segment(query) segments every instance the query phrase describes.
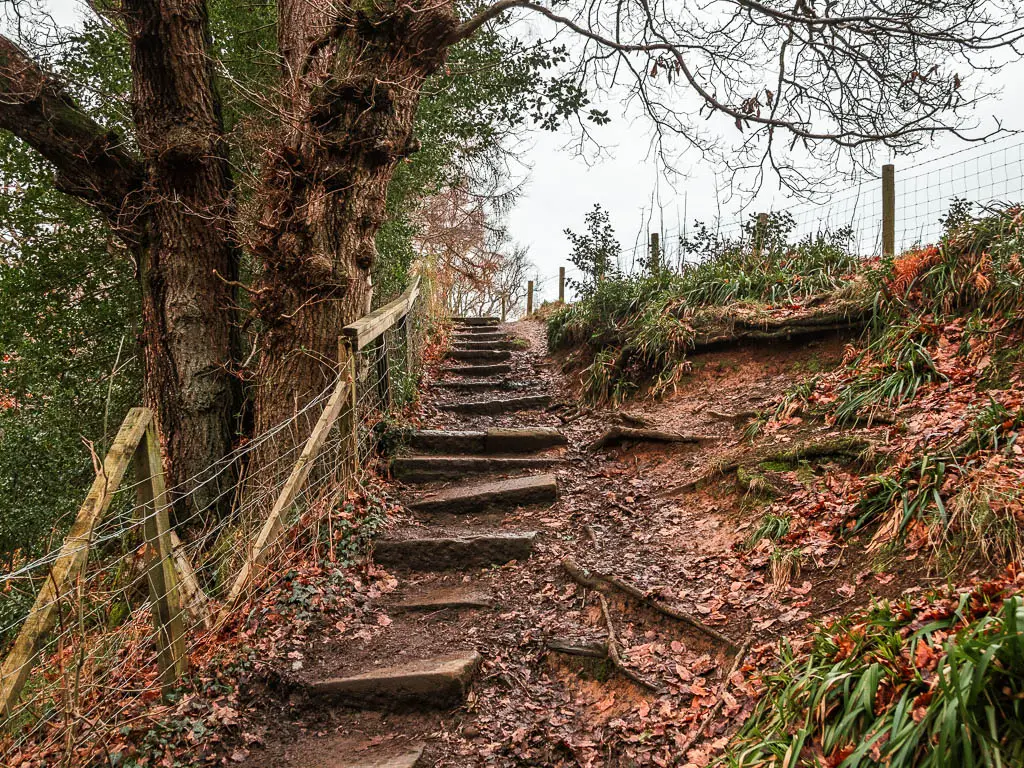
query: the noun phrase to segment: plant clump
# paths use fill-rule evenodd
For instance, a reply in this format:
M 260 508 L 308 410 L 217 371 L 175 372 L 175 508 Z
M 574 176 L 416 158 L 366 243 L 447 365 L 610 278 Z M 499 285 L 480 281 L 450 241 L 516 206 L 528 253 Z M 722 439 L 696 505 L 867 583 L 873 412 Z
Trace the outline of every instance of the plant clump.
M 584 270 L 595 278 L 580 286 L 578 301 L 561 309 L 548 322 L 548 337 L 551 350 L 574 350 L 583 369 L 582 384 L 584 398 L 597 403 L 619 403 L 646 388 L 654 397 L 672 391 L 691 368 L 686 358 L 699 339 L 731 326 L 730 310 L 742 307 L 746 319 L 755 326 L 771 316 L 800 313 L 811 297 L 849 292 L 862 263 L 850 251 L 851 232 L 847 229 L 807 236 L 794 242 L 789 238 L 796 224 L 787 214 L 773 214 L 765 224 L 752 217 L 739 238 L 722 237 L 700 224 L 694 236 L 679 243 L 685 258 L 678 269 L 669 268 L 662 259 L 646 265 L 644 273 L 631 275 L 607 268 L 607 247 L 593 247 L 594 268 Z
M 888 765 L 892 768 L 944 766 L 1012 766 L 1024 762 L 1024 731 L 1021 727 L 1024 675 L 1024 574 L 1014 568 L 999 578 L 959 592 L 950 589 L 893 603 L 881 602 L 855 614 L 820 625 L 808 639 L 784 647 L 781 667 L 762 678 L 767 693 L 734 739 L 720 764 L 740 768 Z

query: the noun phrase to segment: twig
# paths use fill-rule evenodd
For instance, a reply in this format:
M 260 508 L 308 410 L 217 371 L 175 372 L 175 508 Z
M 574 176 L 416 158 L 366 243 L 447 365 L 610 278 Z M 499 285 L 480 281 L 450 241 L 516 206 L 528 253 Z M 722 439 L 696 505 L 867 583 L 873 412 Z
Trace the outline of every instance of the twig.
M 589 575 L 572 557 L 567 557 L 562 560 L 563 569 L 581 586 L 597 589 L 602 582 L 608 584 L 668 617 L 684 622 L 719 642 L 723 643 L 732 648 L 737 647 L 735 642 L 716 630 L 706 625 L 698 619 L 683 611 L 667 604 L 649 595 L 634 585 L 616 576 L 592 571 Z
M 728 413 L 710 409 L 706 409 L 702 412 L 716 419 L 733 422 L 752 419 L 758 417 L 758 412 L 754 410 L 741 411 L 734 413 Z
M 725 704 L 724 696 L 732 676 L 738 670 L 750 648 L 753 639 L 749 637 L 739 649 L 734 659 L 733 664 L 720 685 L 716 702 L 696 732 L 682 747 L 679 754 L 685 758 L 687 752 L 702 738 L 707 728 Z
M 603 594 L 597 592 L 608 633 L 607 646 L 607 657 L 616 668 L 629 679 L 644 688 L 653 692 L 661 692 L 661 687 L 645 679 L 625 666 L 620 655 L 618 642 L 607 601 Z

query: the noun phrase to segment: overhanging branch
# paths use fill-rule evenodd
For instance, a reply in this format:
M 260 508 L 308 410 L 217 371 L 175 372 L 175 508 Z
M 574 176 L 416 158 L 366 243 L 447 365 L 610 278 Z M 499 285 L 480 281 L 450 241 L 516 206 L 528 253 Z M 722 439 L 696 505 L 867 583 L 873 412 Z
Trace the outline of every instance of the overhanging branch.
M 35 149 L 55 167 L 57 188 L 93 205 L 118 229 L 130 228 L 129 199 L 143 185 L 144 173 L 142 165 L 125 147 L 121 136 L 107 130 L 79 107 L 60 82 L 52 75 L 46 72 L 9 38 L 0 35 L 0 128 L 9 131 Z

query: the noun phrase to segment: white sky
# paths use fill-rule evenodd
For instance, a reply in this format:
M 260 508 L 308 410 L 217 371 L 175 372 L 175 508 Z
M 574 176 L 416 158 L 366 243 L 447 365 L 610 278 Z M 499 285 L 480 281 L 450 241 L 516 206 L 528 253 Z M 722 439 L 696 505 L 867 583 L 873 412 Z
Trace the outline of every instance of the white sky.
M 527 135 L 516 150 L 529 173 L 524 193 L 508 220 L 513 239 L 528 247 L 543 285 L 539 298 L 556 298 L 558 267 L 568 265 L 568 242 L 562 231 L 567 227 L 579 232 L 584 229 L 583 215 L 599 202 L 608 211 L 620 242 L 625 250 L 646 239 L 653 204 L 657 209 L 650 231 L 677 231 L 684 218 L 689 226 L 695 220 L 713 221 L 721 212 L 722 222 L 735 222 L 739 201 L 719 207 L 715 170 L 696 154 L 685 156 L 678 166 L 686 178 L 665 179 L 653 158 L 648 157 L 649 133 L 643 119 L 631 119 L 614 98 L 597 95 L 593 106 L 608 110 L 613 123 L 591 129 L 605 150 L 599 159 L 581 157 L 574 149 L 571 131 Z M 1014 146 L 1010 153 L 975 146 L 957 157 L 926 163 L 963 148 L 964 144 L 947 138 L 914 158 L 896 158 L 898 193 L 901 179 L 906 180 L 899 200 L 908 208 L 906 242 L 922 235 L 936 216 L 936 201 L 960 192 L 972 197 L 1024 196 L 1024 138 L 1014 138 L 998 146 Z M 995 84 L 1002 88 L 1002 96 L 982 105 L 976 117 L 989 127 L 995 117 L 1007 128 L 1024 131 L 1024 60 L 1007 66 Z M 81 17 L 82 0 L 40 0 L 59 23 L 69 24 Z M 767 187 L 749 210 L 787 209 L 795 202 Z M 855 215 L 860 226 L 868 230 L 876 214 L 871 205 L 858 198 Z M 808 227 L 821 218 L 818 209 L 802 208 Z M 845 221 L 849 221 L 850 196 L 840 194 Z M 868 197 L 877 196 L 874 182 L 867 182 Z M 920 204 L 911 215 L 908 209 L 928 197 L 929 205 Z M 929 171 L 913 171 L 922 162 Z M 981 157 L 972 165 L 962 161 Z
M 608 149 L 603 158 L 592 164 L 572 150 L 570 133 L 535 135 L 522 159 L 532 166 L 524 193 L 509 220 L 512 237 L 528 247 L 542 284 L 541 298 L 556 299 L 558 267 L 572 268 L 568 261 L 569 243 L 562 230 L 584 231 L 584 214 L 599 202 L 607 211 L 625 252 L 646 241 L 650 231 L 675 232 L 699 219 L 710 223 L 720 216 L 725 229 L 754 211 L 797 209 L 798 231 L 807 231 L 830 214 L 826 207 L 810 206 L 779 192 L 776 185 L 767 185 L 755 201 L 719 199 L 715 169 L 696 153 L 685 156 L 678 168 L 687 177 L 671 179 L 660 173 L 657 163 L 648 156 L 649 132 L 642 120 L 625 118 L 615 103 L 595 103 L 596 107 L 608 109 L 614 122 L 591 131 Z M 897 223 L 897 241 L 907 245 L 936 231 L 938 215 L 946 210 L 946 201 L 956 193 L 980 202 L 1024 198 L 1024 136 L 1012 136 L 990 144 L 969 144 L 948 136 L 914 157 L 879 155 L 879 163 L 894 162 L 897 172 L 898 209 L 905 208 L 904 221 Z M 981 105 L 974 117 L 990 130 L 998 119 L 1007 130 L 1024 130 L 1024 64 L 1023 60 L 1007 65 L 994 84 L 1002 94 Z M 880 209 L 880 181 L 866 180 L 860 195 L 860 210 L 850 213 L 852 192 L 837 192 L 837 217 L 862 229 L 861 236 L 871 240 L 873 220 Z M 855 182 L 841 180 L 840 189 L 850 189 Z M 749 206 L 744 214 L 737 216 L 741 203 Z

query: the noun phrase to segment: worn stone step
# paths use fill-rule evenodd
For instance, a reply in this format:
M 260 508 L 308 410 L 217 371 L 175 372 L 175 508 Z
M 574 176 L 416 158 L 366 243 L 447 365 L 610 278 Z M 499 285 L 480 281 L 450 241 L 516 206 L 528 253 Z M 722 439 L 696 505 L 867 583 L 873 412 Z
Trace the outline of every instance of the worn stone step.
M 511 371 L 511 366 L 506 363 L 498 363 L 496 364 L 468 365 L 469 366 L 451 366 L 443 368 L 442 372 L 446 374 L 479 377 L 486 377 L 508 375 Z
M 341 757 L 340 762 L 332 760 L 322 765 L 332 768 L 418 768 L 424 765 L 422 761 L 425 744 L 417 744 L 397 749 L 393 747 L 385 748 L 368 743 L 360 746 L 359 750 L 366 753 L 356 757 L 349 758 Z
M 482 391 L 490 389 L 507 390 L 516 390 L 521 391 L 542 385 L 542 379 L 511 380 L 507 378 L 486 378 L 484 379 L 470 379 L 443 381 L 435 382 L 430 386 L 453 391 Z
M 456 326 L 453 330 L 454 335 L 459 336 L 471 336 L 475 337 L 482 336 L 489 336 L 495 334 L 505 334 L 505 332 L 500 330 L 495 326 L 491 325 L 464 325 L 462 326 Z
M 463 700 L 482 657 L 475 651 L 462 651 L 450 655 L 418 660 L 346 677 L 329 678 L 312 682 L 308 687 L 311 694 L 331 698 L 352 706 L 367 708 L 411 707 L 434 708 L 445 708 L 457 705 Z
M 551 404 L 551 399 L 550 395 L 527 395 L 519 397 L 491 399 L 449 403 L 445 403 L 438 406 L 443 409 L 460 413 L 489 415 L 544 408 Z
M 512 387 L 513 383 L 506 379 L 472 379 L 468 380 L 439 381 L 432 384 L 432 387 L 448 390 L 457 391 L 476 391 L 490 389 L 508 389 Z
M 449 488 L 417 498 L 406 505 L 412 511 L 423 513 L 471 514 L 501 508 L 554 503 L 557 499 L 557 477 L 549 473 Z
M 498 325 L 500 322 L 500 318 L 493 316 L 482 316 L 478 317 L 460 316 L 454 316 L 450 319 L 457 325 L 478 326 L 485 326 Z
M 529 559 L 537 533 L 531 531 L 515 533 L 495 533 L 454 537 L 430 537 L 383 539 L 378 541 L 374 548 L 374 561 L 383 566 L 425 571 L 457 570 L 503 564 L 513 560 Z
M 402 598 L 390 606 L 393 612 L 435 611 L 446 610 L 475 609 L 488 609 L 493 607 L 493 601 L 489 594 L 481 589 L 467 586 L 431 588 Z
M 490 363 L 506 361 L 512 358 L 511 351 L 507 350 L 483 349 L 449 349 L 446 353 L 447 359 L 462 361 L 481 361 Z
M 508 473 L 516 470 L 543 469 L 549 468 L 564 461 L 558 457 L 516 456 L 430 455 L 396 456 L 391 461 L 391 471 L 395 479 L 408 483 L 423 483 L 446 480 L 460 479 L 469 475 L 492 473 Z
M 464 330 L 453 333 L 452 340 L 457 343 L 464 342 L 472 342 L 503 341 L 511 340 L 511 338 L 507 333 L 500 331 L 495 331 L 485 327 L 481 327 L 476 330 Z
M 512 350 L 517 348 L 517 343 L 513 340 L 505 338 L 505 339 L 468 340 L 458 339 L 454 340 L 455 345 L 454 349 L 459 351 L 478 350 Z
M 407 447 L 417 451 L 474 454 L 490 454 L 523 453 L 539 451 L 567 444 L 567 438 L 556 429 L 548 427 L 535 427 L 513 429 L 497 428 L 475 431 L 417 430 L 409 432 L 406 439 Z

